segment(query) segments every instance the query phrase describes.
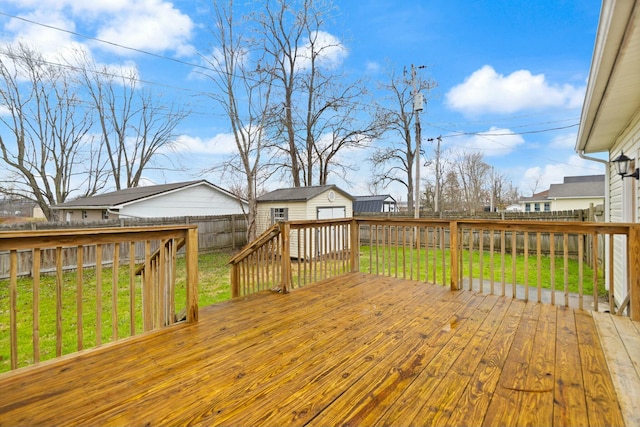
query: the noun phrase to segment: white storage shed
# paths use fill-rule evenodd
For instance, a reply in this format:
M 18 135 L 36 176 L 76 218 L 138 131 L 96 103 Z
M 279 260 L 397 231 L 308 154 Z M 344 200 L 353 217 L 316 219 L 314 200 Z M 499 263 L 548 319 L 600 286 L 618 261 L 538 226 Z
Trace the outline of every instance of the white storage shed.
M 349 218 L 353 216 L 353 197 L 349 194 L 334 185 L 317 186 L 279 189 L 265 194 L 258 198 L 257 221 L 257 229 L 259 235 L 278 221 L 313 220 L 344 218 Z M 299 237 L 297 231 L 291 231 L 291 256 L 295 258 L 321 255 L 329 251 L 334 251 L 342 247 L 349 237 L 344 228 L 340 230 L 325 226 L 304 234 Z

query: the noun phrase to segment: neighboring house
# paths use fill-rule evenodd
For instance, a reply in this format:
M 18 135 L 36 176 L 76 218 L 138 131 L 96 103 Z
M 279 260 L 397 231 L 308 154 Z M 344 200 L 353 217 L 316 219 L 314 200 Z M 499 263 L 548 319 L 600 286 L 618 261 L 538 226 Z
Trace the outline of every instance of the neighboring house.
M 537 193 L 536 193 L 529 197 L 524 197 L 520 199 L 520 211 L 525 212 L 540 212 L 551 211 L 551 207 L 550 203 L 547 198 L 549 191 L 550 190 L 547 190 Z
M 524 197 L 520 199 L 519 203 L 523 212 L 538 212 L 567 211 L 581 209 L 587 209 L 592 206 L 603 205 L 605 197 L 605 175 L 590 175 L 588 176 L 575 176 L 565 177 L 563 184 L 551 184 L 548 190 L 538 193 L 530 197 Z
M 190 216 L 209 216 L 235 214 L 239 214 L 248 209 L 247 202 L 237 197 L 229 191 L 212 184 L 205 180 L 183 182 L 131 188 L 78 199 L 51 207 L 59 212 L 59 220 L 68 221 L 97 221 L 105 219 L 167 217 Z
M 279 189 L 265 194 L 257 198 L 257 233 L 260 234 L 279 221 L 309 220 L 341 218 L 348 218 L 353 216 L 353 197 L 333 184 L 321 186 L 290 188 Z M 291 256 L 298 258 L 297 232 L 293 231 L 291 237 Z M 318 250 L 315 246 L 313 237 L 307 240 L 305 252 L 309 254 L 317 254 Z
M 523 208 L 519 205 L 521 204 L 512 204 L 508 206 L 505 209 L 506 212 L 522 212 L 523 210 Z
M 354 213 L 393 213 L 398 212 L 398 207 L 395 199 L 390 195 L 369 195 L 367 196 L 354 196 L 353 209 Z
M 0 199 L 0 217 L 11 217 L 34 218 L 41 219 L 45 218 L 44 214 L 41 208 L 34 202 L 22 199 L 17 200 L 13 199 Z
M 640 167 L 640 2 L 635 0 L 604 0 L 602 6 L 591 66 L 575 149 L 582 157 L 604 163 L 606 168 L 605 181 L 605 220 L 613 222 L 640 222 L 639 179 L 632 177 L 620 177 L 612 162 L 623 153 L 631 159 L 628 175 Z M 615 298 L 618 303 L 627 293 L 626 286 L 627 269 L 626 247 L 621 238 L 616 238 L 614 257 Z M 608 159 L 602 160 L 584 155 L 603 152 Z

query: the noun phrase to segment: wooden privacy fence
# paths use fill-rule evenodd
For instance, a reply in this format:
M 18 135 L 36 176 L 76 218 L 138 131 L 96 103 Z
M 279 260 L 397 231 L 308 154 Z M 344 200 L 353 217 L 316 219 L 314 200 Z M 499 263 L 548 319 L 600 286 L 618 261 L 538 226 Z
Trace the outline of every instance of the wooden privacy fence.
M 83 228 L 98 228 L 196 225 L 198 232 L 198 249 L 200 253 L 210 252 L 218 250 L 242 248 L 247 242 L 246 233 L 247 231 L 245 215 L 225 215 L 223 216 L 209 216 L 162 218 L 133 218 L 109 220 L 87 223 L 78 222 L 74 223 L 56 223 L 48 222 L 24 224 L 0 228 L 0 232 L 4 231 L 53 230 L 65 230 Z M 18 251 L 18 276 L 30 276 L 31 254 L 30 250 Z M 76 247 L 68 247 L 63 249 L 63 271 L 76 269 Z M 42 272 L 50 271 L 55 268 L 55 249 L 43 249 L 41 256 Z M 96 245 L 83 247 L 84 268 L 94 267 L 96 262 Z M 0 250 L 0 279 L 9 278 L 9 252 Z M 146 253 L 143 242 L 137 242 L 134 248 L 136 262 L 142 262 Z M 120 262 L 128 262 L 129 256 L 129 246 L 120 248 Z M 111 266 L 111 253 L 104 252 L 102 261 L 104 267 Z
M 275 226 L 252 245 L 232 259 L 232 280 L 237 296 L 272 288 L 285 292 L 320 279 L 337 276 L 352 271 L 358 271 L 424 281 L 449 286 L 454 290 L 464 287 L 485 293 L 503 295 L 546 303 L 599 310 L 602 303 L 613 313 L 630 315 L 635 320 L 640 320 L 640 225 L 567 222 L 385 218 L 357 218 L 353 219 L 285 222 Z
M 0 250 L 9 252 L 9 278 L 0 281 L 0 347 L 3 352 L 8 348 L 11 369 L 122 338 L 170 325 L 184 317 L 188 323 L 197 321 L 198 249 L 196 225 L 25 231 L 0 232 Z M 180 261 L 183 265 L 181 277 L 177 277 L 179 258 L 176 253 L 182 245 L 185 254 Z M 89 251 L 95 256 L 93 268 L 87 268 L 83 258 Z M 127 254 L 135 253 L 137 246 L 143 247 L 143 254 L 140 262 Z M 20 265 L 21 254 L 30 253 L 28 268 Z M 30 278 L 19 278 L 19 268 L 28 269 Z M 76 268 L 66 272 L 71 256 Z M 184 316 L 176 315 L 182 309 Z

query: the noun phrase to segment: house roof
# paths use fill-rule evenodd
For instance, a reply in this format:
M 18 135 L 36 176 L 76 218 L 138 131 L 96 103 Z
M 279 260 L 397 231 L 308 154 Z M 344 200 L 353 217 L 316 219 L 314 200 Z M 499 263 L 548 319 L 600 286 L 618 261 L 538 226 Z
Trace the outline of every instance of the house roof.
M 534 201 L 547 200 L 561 198 L 579 198 L 604 197 L 605 193 L 605 175 L 590 175 L 588 176 L 573 176 L 565 177 L 563 184 L 551 184 L 549 189 L 539 193 L 537 193 L 530 197 L 525 197 L 520 200 L 525 201 Z
M 256 199 L 259 202 L 273 202 L 296 201 L 308 201 L 325 192 L 331 190 L 338 191 L 346 197 L 352 200 L 355 198 L 334 185 L 325 185 L 323 186 L 299 187 L 278 189 L 262 195 Z
M 550 190 L 546 190 L 538 193 L 534 193 L 532 196 L 528 197 L 522 197 L 521 200 L 524 201 L 546 200 L 548 199 L 549 191 Z
M 579 152 L 591 153 L 609 151 L 622 131 L 629 125 L 640 105 L 640 81 L 637 74 L 640 69 L 640 7 L 638 1 L 620 0 L 604 0 L 602 5 L 591 66 L 575 150 Z
M 565 177 L 564 184 L 550 184 L 549 197 L 550 199 L 557 198 L 569 198 L 592 197 L 604 197 L 605 193 L 605 175 L 591 175 L 593 176 Z
M 228 191 L 212 184 L 205 180 L 190 181 L 130 188 L 92 196 L 81 198 L 53 206 L 52 209 L 86 208 L 89 209 L 103 209 L 117 207 L 166 193 L 189 187 L 201 185 L 207 185 L 233 198 L 238 198 Z
M 394 198 L 390 195 L 368 195 L 366 196 L 354 196 L 354 200 L 353 209 L 356 212 L 381 212 L 385 201 L 390 202 L 396 203 Z

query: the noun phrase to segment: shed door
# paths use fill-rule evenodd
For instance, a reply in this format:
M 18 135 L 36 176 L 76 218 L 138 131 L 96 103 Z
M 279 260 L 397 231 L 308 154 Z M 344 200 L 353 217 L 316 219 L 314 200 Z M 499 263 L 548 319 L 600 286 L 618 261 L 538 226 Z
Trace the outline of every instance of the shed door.
M 339 207 L 319 207 L 317 210 L 317 219 L 323 219 L 346 218 L 346 207 L 343 206 Z

